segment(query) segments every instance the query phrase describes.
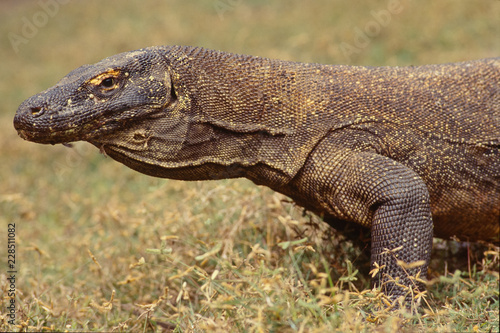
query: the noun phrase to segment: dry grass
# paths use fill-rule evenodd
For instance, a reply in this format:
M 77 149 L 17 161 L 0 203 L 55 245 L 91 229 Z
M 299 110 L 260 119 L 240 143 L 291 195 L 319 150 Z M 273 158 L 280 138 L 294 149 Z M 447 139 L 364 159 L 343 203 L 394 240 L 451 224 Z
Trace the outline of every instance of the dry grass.
M 0 5 L 1 58 L 0 105 L 0 235 L 2 244 L 7 238 L 7 223 L 16 223 L 17 259 L 16 303 L 18 310 L 15 326 L 9 325 L 5 306 L 9 305 L 5 247 L 1 252 L 0 289 L 6 292 L 0 302 L 0 330 L 33 331 L 98 331 L 253 332 L 464 331 L 493 332 L 499 330 L 498 249 L 490 248 L 485 258 L 471 256 L 470 270 L 460 245 L 440 242 L 431 266 L 432 285 L 422 311 L 413 315 L 403 309 L 392 313 L 383 308 L 382 294 L 370 289 L 367 277 L 356 271 L 364 266 L 360 251 L 327 230 L 317 217 L 305 215 L 282 196 L 243 180 L 211 182 L 184 182 L 156 179 L 141 175 L 101 155 L 91 146 L 81 143 L 72 148 L 37 145 L 19 140 L 11 124 L 14 113 L 21 100 L 48 87 L 75 67 L 123 51 L 159 44 L 198 45 L 217 49 L 308 62 L 403 65 L 454 61 L 499 55 L 497 19 L 500 15 L 499 1 L 465 2 L 448 1 L 432 2 L 399 1 L 403 10 L 348 59 L 339 47 L 342 42 L 354 45 L 356 27 L 363 29 L 373 18 L 370 12 L 388 9 L 388 1 L 341 2 L 337 1 L 298 2 L 228 1 L 159 1 L 131 2 L 111 0 L 105 1 L 72 1 L 62 6 L 35 35 L 15 53 L 7 37 L 10 31 L 20 35 L 24 16 L 29 20 L 42 9 L 36 1 L 3 1 Z

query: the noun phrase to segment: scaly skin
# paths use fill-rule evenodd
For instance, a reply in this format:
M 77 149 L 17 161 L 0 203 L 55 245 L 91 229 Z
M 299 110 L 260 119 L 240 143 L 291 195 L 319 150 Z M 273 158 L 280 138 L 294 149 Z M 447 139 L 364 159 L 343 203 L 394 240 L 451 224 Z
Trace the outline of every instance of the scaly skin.
M 120 54 L 74 70 L 53 87 L 24 101 L 15 115 L 14 125 L 21 137 L 34 142 L 55 144 L 81 140 L 90 142 L 114 159 L 140 172 L 153 176 L 184 180 L 202 180 L 243 177 L 281 192 L 336 226 L 351 222 L 371 229 L 371 265 L 382 267 L 374 279 L 392 299 L 403 295 L 410 299 L 406 286 L 424 287 L 408 278 L 419 274 L 425 280 L 434 235 L 444 238 L 456 236 L 464 240 L 499 241 L 500 226 L 500 58 L 479 60 L 461 63 L 412 67 L 355 67 L 297 63 L 219 52 L 198 48 L 174 46 L 149 48 Z M 417 264 L 404 269 L 395 260 Z M 391 282 L 390 277 L 399 278 L 399 285 Z

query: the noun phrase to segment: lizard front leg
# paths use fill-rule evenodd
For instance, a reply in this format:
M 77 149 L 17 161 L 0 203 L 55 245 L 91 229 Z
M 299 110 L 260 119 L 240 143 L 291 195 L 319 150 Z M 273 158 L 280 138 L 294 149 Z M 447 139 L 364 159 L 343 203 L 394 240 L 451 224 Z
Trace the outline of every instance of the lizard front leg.
M 302 170 L 291 185 L 304 195 L 300 201 L 306 201 L 318 212 L 322 212 L 335 218 L 360 224 L 371 229 L 371 264 L 374 269 L 378 267 L 378 272 L 373 279 L 374 285 L 382 285 L 383 292 L 393 300 L 403 295 L 407 301 L 411 300 L 410 287 L 416 287 L 420 290 L 424 289 L 423 285 L 409 278 L 416 275 L 425 280 L 432 246 L 433 225 L 427 187 L 421 177 L 411 169 L 396 161 L 376 153 L 374 149 L 366 144 L 366 140 L 358 141 L 359 137 L 367 134 L 352 132 L 342 137 L 332 135 L 321 141 L 310 155 Z

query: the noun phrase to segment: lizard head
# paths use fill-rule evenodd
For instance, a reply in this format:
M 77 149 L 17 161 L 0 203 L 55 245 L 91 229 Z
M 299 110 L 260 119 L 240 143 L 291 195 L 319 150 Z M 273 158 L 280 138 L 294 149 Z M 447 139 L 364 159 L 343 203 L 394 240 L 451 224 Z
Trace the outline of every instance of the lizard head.
M 33 142 L 51 144 L 66 143 L 79 140 L 99 142 L 99 138 L 131 126 L 131 123 L 157 116 L 175 101 L 175 94 L 166 64 L 159 53 L 150 48 L 119 54 L 105 59 L 93 65 L 85 65 L 72 71 L 54 86 L 25 100 L 19 107 L 14 119 L 14 126 L 22 138 Z

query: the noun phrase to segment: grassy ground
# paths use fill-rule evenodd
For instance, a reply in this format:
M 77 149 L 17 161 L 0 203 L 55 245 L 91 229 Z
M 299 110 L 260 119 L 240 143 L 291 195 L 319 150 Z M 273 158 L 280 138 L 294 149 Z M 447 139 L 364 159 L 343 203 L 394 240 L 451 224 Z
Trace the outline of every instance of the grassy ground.
M 392 314 L 381 308 L 382 296 L 369 288 L 369 279 L 358 271 L 364 264 L 360 251 L 325 228 L 316 216 L 304 215 L 284 197 L 244 180 L 209 182 L 184 182 L 156 179 L 141 175 L 99 154 L 96 149 L 82 142 L 71 149 L 60 146 L 42 146 L 22 141 L 11 126 L 14 112 L 23 99 L 48 87 L 76 67 L 119 52 L 152 45 L 169 44 L 197 45 L 223 50 L 306 62 L 404 65 L 445 62 L 495 56 L 500 54 L 499 31 L 500 1 L 356 1 L 275 2 L 234 0 L 194 1 L 69 1 L 66 5 L 55 1 L 0 1 L 0 100 L 0 243 L 7 243 L 8 223 L 16 223 L 16 325 L 8 324 L 9 289 L 6 247 L 2 245 L 0 261 L 0 330 L 44 331 L 275 332 L 374 331 L 499 332 L 498 248 L 478 247 L 465 248 L 457 243 L 436 240 L 431 272 L 432 283 L 421 312 L 412 315 L 403 310 Z

